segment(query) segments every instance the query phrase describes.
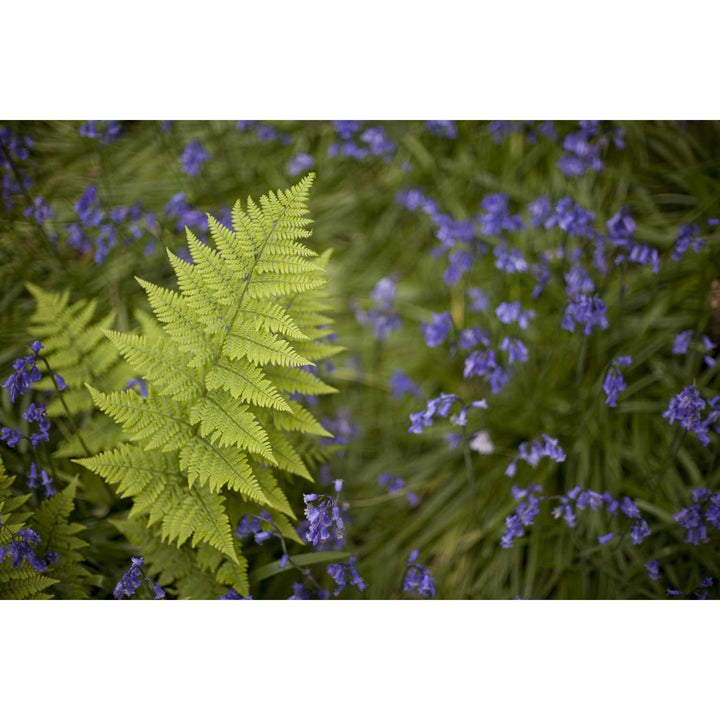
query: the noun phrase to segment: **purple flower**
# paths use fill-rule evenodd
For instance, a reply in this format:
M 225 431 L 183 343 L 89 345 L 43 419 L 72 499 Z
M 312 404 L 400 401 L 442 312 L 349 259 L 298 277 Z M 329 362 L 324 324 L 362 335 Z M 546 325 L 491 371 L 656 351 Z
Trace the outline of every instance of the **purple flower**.
M 566 456 L 558 440 L 546 434 L 542 434 L 542 439 L 536 438 L 529 442 L 524 442 L 519 445 L 518 452 L 506 469 L 505 474 L 510 477 L 514 477 L 517 469 L 517 464 L 521 459 L 532 467 L 536 467 L 542 458 L 547 457 L 558 463 L 565 461 Z
M 524 311 L 521 309 L 521 305 L 519 301 L 513 302 L 504 302 L 498 305 L 495 312 L 498 319 L 504 324 L 509 324 L 517 322 L 521 329 L 527 329 L 529 325 L 529 321 L 535 317 L 535 311 L 531 309 Z
M 32 384 L 40 380 L 42 376 L 36 365 L 39 353 L 43 346 L 39 341 L 35 341 L 29 346 L 33 354 L 19 358 L 13 362 L 13 367 L 14 371 L 6 380 L 3 387 L 9 391 L 11 404 L 15 402 L 17 398 L 26 393 L 30 388 Z
M 672 354 L 677 355 L 683 355 L 687 353 L 694 334 L 692 330 L 686 330 L 677 334 L 673 343 Z
M 49 219 L 57 217 L 56 211 L 54 211 L 43 197 L 36 197 L 33 201 L 33 205 L 27 208 L 24 212 L 24 217 L 33 217 L 38 224 L 42 225 Z
M 314 545 L 332 539 L 343 540 L 344 521 L 341 517 L 340 508 L 338 504 L 338 497 L 342 486 L 342 481 L 336 481 L 336 491 L 338 495 L 334 498 L 328 495 L 319 495 L 314 493 L 304 494 L 305 514 L 309 524 L 306 533 L 306 539 Z
M 358 588 L 359 591 L 363 591 L 366 587 L 364 580 L 359 574 L 355 567 L 356 561 L 356 557 L 350 557 L 347 563 L 328 564 L 327 568 L 327 572 L 335 582 L 337 587 L 333 595 L 338 596 L 346 586 L 348 573 L 350 576 L 350 584 Z
M 612 362 L 606 374 L 603 384 L 603 389 L 607 397 L 605 403 L 610 407 L 617 407 L 617 399 L 620 392 L 626 389 L 625 380 L 619 369 L 620 366 L 628 366 L 632 360 L 630 356 L 621 356 Z
M 407 564 L 405 575 L 403 581 L 403 591 L 415 596 L 426 597 L 435 597 L 435 586 L 434 581 L 430 572 L 425 566 L 416 562 L 419 554 L 417 550 L 411 551 Z
M 659 570 L 659 562 L 657 559 L 653 559 L 644 564 L 644 566 L 647 571 L 649 579 L 655 581 L 661 579 L 661 574 Z
M 590 335 L 594 327 L 605 329 L 609 326 L 606 316 L 606 308 L 604 303 L 598 295 L 592 296 L 580 294 L 568 297 L 565 313 L 561 321 L 561 327 L 573 333 L 577 324 L 584 324 L 584 335 Z
M 679 232 L 676 238 L 672 256 L 672 260 L 676 261 L 680 259 L 691 247 L 695 253 L 699 253 L 701 249 L 705 246 L 705 240 L 697 236 L 700 231 L 698 224 L 685 224 L 681 225 Z
M 483 290 L 479 288 L 472 287 L 467 289 L 467 297 L 471 300 L 470 311 L 474 313 L 483 313 L 489 308 L 489 302 Z
M 512 366 L 515 362 L 524 363 L 528 361 L 528 351 L 522 340 L 505 337 L 501 343 L 500 349 L 503 351 L 508 353 L 508 364 Z
M 449 312 L 438 313 L 434 314 L 431 322 L 421 324 L 421 330 L 424 336 L 427 347 L 435 347 L 444 343 L 452 329 L 453 325 L 451 316 Z
M 407 395 L 412 395 L 417 397 L 421 396 L 422 392 L 418 386 L 408 375 L 399 370 L 394 372 L 390 379 L 390 386 L 393 398 L 399 399 Z
M 290 176 L 296 176 L 308 170 L 314 166 L 315 162 L 312 156 L 306 153 L 297 153 L 289 162 L 288 168 Z
M 438 137 L 443 137 L 451 139 L 457 139 L 457 129 L 455 121 L 449 120 L 429 120 L 425 122 L 425 129 Z
M 210 159 L 210 155 L 205 150 L 199 141 L 193 140 L 187 144 L 180 157 L 182 168 L 182 172 L 192 177 L 197 177 L 200 173 L 202 165 Z
M 515 540 L 523 536 L 526 528 L 534 524 L 540 508 L 540 502 L 545 498 L 538 493 L 542 493 L 542 487 L 537 484 L 532 484 L 524 489 L 512 486 L 512 495 L 515 500 L 524 500 L 518 506 L 515 513 L 506 518 L 506 531 L 499 542 L 501 547 L 507 549 L 512 547 Z
M 548 220 L 552 213 L 552 206 L 550 200 L 547 196 L 540 196 L 528 205 L 527 207 L 530 217 L 532 226 L 536 228 L 544 225 L 544 223 Z
M 706 404 L 696 387 L 691 385 L 685 388 L 677 395 L 671 399 L 668 408 L 662 415 L 672 424 L 677 420 L 680 427 L 697 435 L 703 445 L 709 444 L 710 439 L 708 433 L 708 429 L 711 423 L 717 421 L 715 407 L 718 398 L 714 398 L 711 404 L 712 411 L 704 421 L 700 413 L 706 408 Z

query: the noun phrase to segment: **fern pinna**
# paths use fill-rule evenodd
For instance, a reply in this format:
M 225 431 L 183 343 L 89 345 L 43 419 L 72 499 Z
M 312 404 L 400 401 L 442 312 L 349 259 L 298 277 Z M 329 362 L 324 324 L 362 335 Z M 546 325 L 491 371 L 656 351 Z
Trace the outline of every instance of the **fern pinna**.
M 96 405 L 124 427 L 129 440 L 116 448 L 78 462 L 107 479 L 123 497 L 133 498 L 130 520 L 143 518 L 146 530 L 124 526 L 127 536 L 143 538 L 146 561 L 175 584 L 178 595 L 196 597 L 229 585 L 244 595 L 248 594 L 247 563 L 231 529 L 242 515 L 268 511 L 285 536 L 298 540 L 290 520 L 296 518 L 275 474 L 283 470 L 313 480 L 296 446 L 303 434 L 330 435 L 292 396 L 295 392 L 311 396 L 335 391 L 308 371 L 313 362 L 338 351 L 324 340 L 330 333 L 322 291 L 328 255 L 319 256 L 299 241 L 310 236 L 307 200 L 313 178 L 311 174 L 289 190 L 263 196 L 257 204 L 250 198 L 244 212 L 238 200 L 232 211 L 233 231 L 208 216 L 213 248 L 186 231 L 192 263 L 168 251 L 179 289 L 169 290 L 139 279 L 159 324 L 153 329 L 146 320 L 143 334 L 105 333 L 147 385 L 147 398 L 133 391 L 105 393 L 89 387 Z M 181 584 L 188 572 L 187 541 L 195 551 L 196 570 L 207 577 L 207 583 Z M 171 565 L 187 568 L 169 579 Z

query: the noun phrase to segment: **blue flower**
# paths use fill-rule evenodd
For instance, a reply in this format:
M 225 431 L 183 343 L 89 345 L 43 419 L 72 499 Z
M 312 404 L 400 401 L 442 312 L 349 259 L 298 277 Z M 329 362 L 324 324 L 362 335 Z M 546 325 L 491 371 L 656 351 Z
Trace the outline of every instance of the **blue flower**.
M 218 599 L 223 600 L 252 600 L 252 596 L 244 597 L 238 593 L 235 589 L 229 588 L 227 592 Z
M 528 361 L 528 350 L 522 341 L 518 339 L 514 339 L 506 336 L 502 341 L 500 347 L 501 350 L 508 353 L 508 364 L 512 366 L 515 362 L 524 363 Z
M 412 550 L 406 566 L 406 570 L 403 582 L 403 591 L 415 596 L 426 597 L 435 597 L 435 586 L 433 578 L 429 570 L 423 565 L 416 562 L 419 554 L 417 550 Z
M 30 388 L 32 384 L 40 380 L 42 376 L 36 365 L 39 355 L 39 353 L 43 346 L 39 341 L 34 341 L 30 346 L 33 354 L 19 358 L 13 362 L 14 371 L 6 380 L 3 387 L 9 391 L 11 404 L 15 402 L 17 398 L 26 393 Z
M 421 329 L 428 347 L 435 347 L 445 342 L 452 329 L 453 325 L 451 316 L 449 312 L 438 313 L 434 314 L 431 323 L 421 323 Z
M 288 166 L 288 171 L 291 176 L 296 176 L 308 170 L 314 166 L 315 162 L 313 157 L 306 153 L 298 153 L 290 159 Z
M 506 518 L 506 531 L 500 540 L 500 546 L 505 549 L 513 548 L 514 540 L 524 536 L 526 528 L 533 525 L 540 510 L 540 502 L 545 499 L 541 494 L 543 488 L 537 484 L 532 484 L 524 489 L 515 486 L 511 487 L 514 500 L 524 500 L 518 506 L 515 513 Z
M 517 464 L 521 459 L 532 467 L 537 467 L 541 459 L 545 457 L 549 458 L 557 463 L 564 462 L 566 458 L 565 453 L 560 445 L 558 440 L 546 434 L 542 434 L 542 439 L 536 438 L 529 442 L 524 442 L 519 445 L 518 452 L 506 469 L 505 474 L 510 477 L 514 477 L 517 469 Z
M 122 599 L 122 597 L 130 597 L 134 596 L 144 580 L 151 585 L 155 595 L 154 599 L 163 599 L 166 594 L 163 588 L 144 574 L 144 557 L 133 557 L 131 560 L 131 566 L 123 575 L 121 579 L 117 584 L 114 590 L 113 595 L 115 599 Z
M 200 173 L 202 165 L 210 159 L 210 155 L 205 150 L 199 141 L 192 139 L 186 146 L 180 157 L 182 165 L 182 172 L 192 177 L 197 177 Z
M 654 581 L 661 579 L 661 574 L 659 570 L 659 562 L 657 559 L 653 559 L 644 564 L 644 566 L 647 571 L 649 579 Z
M 685 224 L 681 225 L 679 232 L 676 238 L 672 256 L 672 260 L 676 261 L 680 259 L 691 247 L 695 253 L 699 253 L 701 249 L 705 246 L 705 240 L 697 236 L 700 231 L 698 224 Z
M 393 308 L 396 291 L 397 279 L 394 275 L 379 279 L 370 296 L 374 305 L 368 312 L 360 308 L 355 309 L 356 320 L 366 326 L 370 325 L 374 326 L 374 335 L 377 340 L 383 341 L 393 332 L 401 327 L 401 322 L 400 318 Z
M 350 557 L 347 563 L 341 563 L 329 564 L 327 567 L 327 572 L 335 582 L 337 587 L 333 595 L 338 596 L 346 586 L 348 572 L 350 575 L 350 584 L 358 588 L 359 591 L 363 591 L 366 587 L 364 580 L 359 574 L 355 567 L 356 561 L 356 557 Z
M 499 321 L 504 324 L 510 324 L 517 322 L 521 329 L 527 329 L 529 325 L 529 321 L 535 317 L 535 311 L 531 309 L 523 311 L 519 301 L 513 302 L 504 302 L 497 306 L 495 313 Z
M 483 313 L 489 308 L 489 301 L 483 290 L 479 288 L 472 287 L 467 289 L 467 295 L 471 302 L 470 307 L 470 311 L 474 313 Z
M 546 196 L 540 196 L 527 206 L 532 226 L 537 228 L 543 226 L 550 217 L 552 213 L 552 205 L 550 199 Z
M 713 422 L 717 422 L 720 411 L 716 407 L 719 397 L 714 398 L 711 402 L 711 411 L 704 420 L 701 414 L 706 407 L 706 403 L 695 386 L 691 385 L 686 387 L 677 395 L 671 399 L 667 410 L 663 413 L 663 417 L 669 420 L 670 424 L 674 424 L 676 420 L 683 429 L 695 433 L 704 446 L 709 444 L 710 439 L 708 433 L 708 429 Z
M 342 480 L 335 482 L 336 498 L 326 495 L 319 495 L 314 493 L 304 494 L 305 514 L 309 524 L 306 533 L 306 539 L 314 545 L 332 539 L 343 540 L 344 521 L 341 517 L 341 509 L 338 503 L 339 494 L 342 488 Z
M 590 335 L 594 327 L 606 329 L 609 324 L 606 315 L 606 306 L 599 296 L 591 296 L 583 294 L 579 294 L 568 297 L 565 313 L 561 321 L 561 327 L 573 333 L 577 324 L 584 324 L 584 335 Z
M 425 129 L 437 136 L 452 139 L 457 139 L 457 129 L 455 121 L 449 120 L 429 120 L 425 122 Z
M 392 395 L 395 399 L 399 399 L 407 395 L 412 395 L 418 398 L 422 393 L 418 386 L 408 375 L 397 369 L 390 378 L 390 387 Z
M 598 540 L 599 544 L 604 545 L 608 543 L 615 537 L 614 533 L 611 532 L 604 535 L 598 537 Z
M 677 334 L 673 343 L 672 354 L 677 355 L 683 355 L 687 353 L 694 334 L 693 330 L 686 330 Z
M 631 356 L 621 356 L 612 362 L 606 374 L 603 384 L 603 389 L 607 397 L 605 403 L 610 407 L 617 407 L 617 399 L 620 392 L 626 389 L 625 380 L 619 369 L 619 366 L 628 366 L 631 362 Z
M 520 250 L 516 248 L 508 248 L 505 242 L 501 242 L 493 251 L 496 258 L 495 267 L 500 270 L 509 274 L 519 273 L 523 273 L 527 271 L 529 267 Z
M 130 378 L 127 382 L 125 386 L 126 389 L 131 389 L 135 388 L 140 396 L 143 398 L 148 398 L 148 391 L 147 384 L 144 379 L 138 378 Z
M 54 211 L 43 197 L 36 197 L 33 201 L 33 205 L 27 208 L 24 212 L 25 217 L 33 217 L 38 224 L 42 225 L 49 219 L 57 217 L 56 211 Z

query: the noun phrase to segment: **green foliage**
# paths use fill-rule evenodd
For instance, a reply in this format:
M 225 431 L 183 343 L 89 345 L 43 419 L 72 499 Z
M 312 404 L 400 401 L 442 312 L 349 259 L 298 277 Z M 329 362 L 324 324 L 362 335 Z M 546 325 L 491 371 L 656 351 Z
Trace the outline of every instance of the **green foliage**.
M 0 459 L 0 548 L 17 539 L 17 533 L 26 528 L 31 528 L 39 534 L 41 540 L 34 548 L 37 556 L 42 557 L 50 551 L 57 553 L 60 558 L 44 572 L 38 573 L 25 558 L 18 568 L 13 567 L 9 557 L 0 563 L 0 599 L 37 599 L 64 598 L 81 599 L 89 596 L 89 583 L 91 576 L 84 564 L 85 559 L 81 551 L 88 544 L 77 535 L 85 529 L 81 524 L 69 521 L 74 508 L 77 483 L 71 483 L 64 490 L 45 500 L 33 511 L 29 495 L 13 495 L 12 488 L 13 478 L 7 475 L 3 463 Z
M 178 291 L 140 280 L 157 321 L 143 317 L 143 334 L 104 331 L 134 371 L 148 383 L 147 399 L 132 390 L 106 393 L 88 384 L 95 405 L 124 429 L 128 440 L 115 448 L 77 462 L 105 478 L 124 497 L 132 498 L 131 521 L 116 525 L 142 548 L 150 567 L 163 574 L 160 584 L 172 582 L 180 597 L 210 597 L 225 584 L 247 595 L 247 563 L 230 529 L 242 514 L 269 511 L 287 537 L 299 540 L 287 519 L 295 516 L 276 475 L 283 471 L 313 480 L 297 446 L 302 435 L 329 436 L 308 411 L 289 398 L 295 391 L 314 396 L 335 391 L 300 368 L 339 351 L 324 341 L 328 333 L 327 301 L 322 297 L 328 253 L 321 257 L 299 242 L 310 236 L 306 202 L 313 177 L 309 176 L 289 190 L 263 196 L 257 204 L 250 198 L 244 212 L 238 200 L 232 211 L 234 232 L 208 217 L 213 248 L 187 232 L 192 264 L 167 251 L 177 279 Z

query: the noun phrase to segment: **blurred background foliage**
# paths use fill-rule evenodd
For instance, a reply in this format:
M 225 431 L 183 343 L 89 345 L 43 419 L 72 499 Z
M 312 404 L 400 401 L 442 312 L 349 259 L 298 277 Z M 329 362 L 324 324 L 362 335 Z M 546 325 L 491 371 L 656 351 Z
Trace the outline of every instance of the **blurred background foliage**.
M 260 126 L 224 121 L 196 122 L 124 121 L 113 142 L 80 134 L 81 121 L 0 123 L 32 141 L 28 159 L 20 164 L 34 185 L 0 210 L 0 365 L 4 378 L 29 341 L 28 320 L 35 306 L 27 281 L 49 290 L 69 290 L 72 300 L 96 298 L 100 314 L 114 309 L 119 330 L 136 328 L 135 310 L 148 308 L 135 276 L 171 285 L 171 273 L 163 248 L 177 249 L 186 244 L 181 224 L 165 207 L 180 192 L 189 208 L 221 217 L 235 200 L 292 184 L 291 161 L 300 153 L 310 154 L 317 177 L 311 200 L 314 250 L 334 249 L 330 270 L 338 343 L 347 349 L 320 373 L 341 392 L 323 399 L 314 411 L 347 437 L 322 477 L 344 478 L 348 512 L 347 547 L 369 587 L 352 597 L 400 598 L 407 556 L 414 547 L 432 571 L 440 598 L 663 598 L 665 584 L 649 580 L 642 564 L 659 557 L 669 585 L 691 591 L 706 575 L 720 577 L 716 538 L 702 546 L 688 545 L 672 515 L 689 502 L 690 487 L 719 488 L 718 438 L 705 447 L 689 435 L 668 463 L 676 429 L 661 417 L 670 399 L 693 381 L 709 397 L 718 386 L 717 369 L 704 366 L 699 356 L 676 357 L 670 352 L 676 333 L 691 328 L 720 343 L 720 310 L 710 302 L 712 281 L 720 278 L 717 230 L 705 235 L 709 246 L 653 273 L 649 267 L 635 266 L 625 275 L 611 271 L 600 291 L 608 308 L 609 328 L 588 338 L 559 329 L 566 296 L 557 276 L 537 301 L 532 299 L 533 277 L 499 273 L 489 255 L 475 264 L 470 277 L 451 288 L 443 282 L 444 260 L 430 254 L 437 243 L 431 221 L 421 212 L 410 212 L 395 201 L 401 189 L 419 188 L 456 219 L 472 218 L 486 194 L 506 193 L 513 214 L 542 194 L 555 201 L 567 195 L 594 213 L 599 230 L 622 207 L 628 205 L 637 224 L 636 238 L 669 255 L 680 225 L 720 215 L 720 122 L 613 122 L 624 131 L 625 148 L 606 147 L 603 170 L 566 178 L 558 168 L 563 137 L 577 129 L 575 122 L 555 122 L 559 141 L 515 131 L 498 140 L 486 122 L 458 122 L 457 137 L 436 136 L 422 121 L 364 122 L 363 127 L 381 127 L 394 147 L 388 152 L 359 159 L 332 152 L 339 135 L 331 122 L 270 122 Z M 607 530 L 602 517 L 586 512 L 572 531 L 545 511 L 512 549 L 499 548 L 506 517 L 515 507 L 505 469 L 520 443 L 544 433 L 557 437 L 567 454 L 566 463 L 519 467 L 516 484 L 541 483 L 549 496 L 577 486 L 635 498 L 653 532 L 644 544 L 599 545 L 596 538 Z M 458 328 L 470 321 L 465 289 L 480 286 L 490 298 L 491 310 L 476 323 L 493 334 L 501 330 L 491 309 L 504 300 L 519 300 L 538 314 L 522 336 L 531 356 L 501 393 L 490 396 L 479 378 L 463 379 L 463 354 L 425 345 L 419 324 L 449 309 Z M 74 519 L 85 525 L 86 559 L 93 576 L 94 596 L 107 597 L 135 551 L 109 521 L 125 515 L 128 506 L 98 479 L 66 460 L 58 460 L 61 487 L 81 472 Z M 76 203 L 91 184 L 104 210 L 139 203 L 156 218 L 137 237 L 122 234 L 100 265 L 89 251 L 68 246 L 68 226 L 77 221 Z M 487 430 L 495 449 L 490 455 L 447 448 L 441 424 L 421 435 L 408 435 L 409 415 L 441 392 L 455 392 L 469 401 L 487 397 L 490 408 L 470 416 L 469 431 Z M 401 327 L 382 342 L 356 317 L 381 277 L 397 279 L 396 309 Z M 618 355 L 634 356 L 617 409 L 606 407 L 601 386 L 607 364 Z M 512 243 L 529 257 L 561 243 L 561 232 L 528 228 L 512 235 Z M 287 598 L 296 579 L 288 572 L 252 584 L 255 598 Z M 182 171 L 181 157 L 190 141 L 198 141 L 209 156 L 195 178 Z M 414 380 L 422 394 L 395 399 L 389 379 L 399 369 Z M 21 487 L 30 459 L 1 446 L 2 459 Z M 47 200 L 57 216 L 39 224 L 23 214 L 31 197 Z M 406 487 L 391 495 L 377 481 L 384 472 L 403 477 Z M 278 547 L 249 548 L 257 563 L 277 559 Z M 291 500 L 299 515 L 308 483 L 296 479 Z M 5 392 L 0 403 L 2 425 L 18 422 Z M 70 430 L 58 419 L 61 434 Z

